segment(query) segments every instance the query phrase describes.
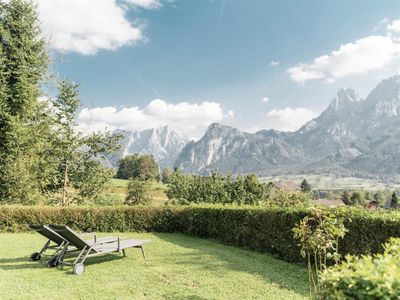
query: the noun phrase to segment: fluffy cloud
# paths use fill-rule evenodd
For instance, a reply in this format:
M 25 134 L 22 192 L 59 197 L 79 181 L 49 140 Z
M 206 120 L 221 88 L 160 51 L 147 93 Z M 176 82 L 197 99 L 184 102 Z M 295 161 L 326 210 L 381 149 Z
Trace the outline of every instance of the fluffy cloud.
M 270 63 L 270 66 L 276 66 L 280 64 L 280 63 L 281 62 L 272 60 Z
M 316 58 L 311 63 L 300 63 L 288 69 L 287 71 L 292 79 L 297 82 L 303 83 L 309 80 L 318 79 L 324 80 L 328 82 L 333 82 L 338 79 L 354 74 L 362 74 L 370 71 L 384 68 L 400 58 L 400 19 L 391 21 L 385 17 L 375 29 L 375 31 L 383 29 L 386 32 L 382 35 L 373 35 L 342 45 L 337 49 L 328 54 L 323 55 Z
M 300 83 L 313 79 L 322 79 L 331 82 L 346 76 L 353 74 L 365 73 L 372 70 L 380 69 L 388 65 L 400 56 L 400 43 L 396 38 L 390 35 L 383 36 L 371 36 L 357 40 L 353 43 L 349 43 L 341 46 L 337 50 L 333 51 L 329 54 L 318 57 L 308 64 L 301 63 L 293 67 L 288 69 L 288 73 L 293 80 Z
M 266 114 L 267 126 L 269 128 L 285 131 L 294 131 L 298 129 L 307 122 L 318 116 L 318 114 L 309 109 L 303 108 L 295 108 L 287 107 L 283 109 L 274 109 L 270 111 Z
M 142 109 L 136 106 L 119 109 L 112 107 L 85 108 L 79 113 L 78 117 L 79 129 L 84 132 L 89 132 L 103 130 L 107 128 L 111 130 L 119 128 L 123 129 L 140 130 L 168 125 L 193 137 L 198 137 L 210 123 L 220 121 L 226 118 L 230 118 L 234 116 L 234 112 L 230 110 L 225 114 L 219 102 L 213 102 L 191 103 L 184 102 L 173 104 L 160 99 L 155 99 Z
M 389 23 L 386 28 L 388 30 L 386 31 L 393 32 L 400 32 L 400 20 L 398 19 L 399 20 L 394 20 Z M 386 19 L 387 22 L 385 23 L 388 23 L 388 19 Z
M 269 97 L 265 96 L 261 99 L 262 104 L 263 103 L 266 103 L 270 101 Z
M 99 0 L 93 1 L 71 0 L 36 0 L 39 11 L 39 17 L 41 21 L 43 34 L 48 39 L 50 48 L 66 52 L 75 52 L 86 55 L 94 54 L 100 50 L 114 50 L 120 47 L 137 43 L 145 40 L 140 24 L 133 23 L 128 20 L 126 16 L 127 10 L 134 6 L 142 8 L 151 9 L 161 6 L 161 2 L 157 0 Z

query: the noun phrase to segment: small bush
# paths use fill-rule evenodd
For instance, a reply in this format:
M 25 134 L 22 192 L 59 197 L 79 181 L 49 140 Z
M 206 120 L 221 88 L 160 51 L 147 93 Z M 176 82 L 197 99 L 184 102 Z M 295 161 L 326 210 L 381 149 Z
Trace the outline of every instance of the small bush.
M 321 276 L 321 293 L 322 299 L 331 300 L 355 300 L 396 299 L 400 299 L 400 239 L 392 239 L 385 246 L 385 250 L 383 254 L 379 254 L 375 256 L 366 256 L 360 257 L 348 256 L 345 262 L 330 268 L 324 271 Z
M 150 198 L 148 195 L 149 186 L 147 182 L 138 180 L 139 179 L 131 179 L 129 182 L 127 189 L 127 195 L 125 200 L 125 204 L 130 205 L 145 205 L 150 203 Z
M 277 190 L 270 194 L 270 195 L 267 201 L 268 206 L 279 207 L 305 207 L 309 205 L 310 198 L 310 194 L 308 193 L 303 192 L 299 191 L 287 191 Z

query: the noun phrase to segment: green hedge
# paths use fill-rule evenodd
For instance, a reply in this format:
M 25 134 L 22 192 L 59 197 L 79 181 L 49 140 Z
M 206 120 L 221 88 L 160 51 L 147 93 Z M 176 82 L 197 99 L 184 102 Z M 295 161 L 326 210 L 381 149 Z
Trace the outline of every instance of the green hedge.
M 79 230 L 104 232 L 121 231 L 130 231 L 177 232 L 205 238 L 212 238 L 227 244 L 234 245 L 248 249 L 268 252 L 288 261 L 300 261 L 299 248 L 291 230 L 307 213 L 307 209 L 282 209 L 214 206 L 164 207 L 103 207 L 99 208 L 85 207 L 40 207 L 0 206 L 0 231 L 16 232 L 29 230 L 27 224 L 36 223 L 52 224 L 51 223 L 65 224 Z M 349 230 L 339 246 L 342 253 L 359 254 L 366 254 L 382 252 L 382 245 L 391 237 L 400 237 L 400 213 L 374 212 L 352 209 L 340 209 L 335 212 L 346 218 L 346 226 Z

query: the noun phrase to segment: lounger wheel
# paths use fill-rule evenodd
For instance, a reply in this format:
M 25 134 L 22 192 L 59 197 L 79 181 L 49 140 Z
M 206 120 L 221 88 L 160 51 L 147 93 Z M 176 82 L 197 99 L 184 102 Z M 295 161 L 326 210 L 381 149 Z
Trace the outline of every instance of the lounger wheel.
M 56 257 L 52 258 L 49 262 L 48 260 L 48 267 L 51 268 L 56 267 L 60 264 L 59 263 L 58 257 Z
M 30 260 L 33 261 L 39 261 L 41 258 L 41 254 L 37 252 L 33 253 L 30 257 Z
M 80 263 L 79 263 L 75 265 L 73 269 L 73 273 L 76 275 L 80 275 L 84 272 L 85 268 L 84 264 Z

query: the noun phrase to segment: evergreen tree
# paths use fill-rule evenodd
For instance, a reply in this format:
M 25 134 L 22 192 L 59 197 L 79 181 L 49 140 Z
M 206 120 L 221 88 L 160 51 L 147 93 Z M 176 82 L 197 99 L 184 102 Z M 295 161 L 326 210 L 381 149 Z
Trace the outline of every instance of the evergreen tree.
M 44 105 L 37 100 L 41 95 L 40 85 L 47 72 L 47 58 L 44 41 L 41 36 L 36 8 L 30 1 L 16 0 L 11 0 L 7 2 L 0 1 L 0 197 L 1 201 L 29 203 L 33 201 L 36 195 L 41 192 L 41 187 L 43 171 L 41 167 L 45 165 L 47 142 L 48 125 L 44 110 Z
M 307 181 L 308 180 L 304 179 L 303 180 L 301 183 L 300 187 L 302 192 L 309 193 L 311 191 L 311 187 Z
M 350 195 L 348 191 L 344 191 L 341 196 L 341 201 L 346 205 L 351 205 L 350 199 Z
M 399 204 L 399 200 L 396 192 L 394 191 L 393 191 L 391 199 L 391 208 L 397 209 Z

